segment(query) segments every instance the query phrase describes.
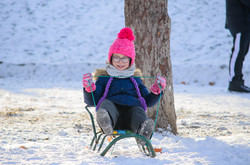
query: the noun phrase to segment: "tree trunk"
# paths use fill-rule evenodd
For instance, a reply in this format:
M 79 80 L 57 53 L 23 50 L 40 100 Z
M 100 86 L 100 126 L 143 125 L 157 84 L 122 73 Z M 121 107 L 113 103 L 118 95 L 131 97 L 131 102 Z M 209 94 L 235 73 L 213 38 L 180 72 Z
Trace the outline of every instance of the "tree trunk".
M 172 67 L 170 55 L 170 28 L 171 22 L 167 12 L 167 0 L 125 0 L 125 21 L 126 27 L 130 27 L 133 31 L 135 36 L 136 67 L 141 69 L 144 76 L 156 77 L 158 73 L 165 77 L 167 81 L 167 85 L 162 96 L 159 109 L 159 113 L 156 127 L 165 129 L 170 130 L 173 134 L 177 133 L 176 121 L 176 117 L 174 105 L 173 87 L 172 74 Z M 148 110 L 148 116 L 154 120 L 156 114 L 157 106 L 153 108 Z M 155 79 L 145 79 L 144 81 L 146 86 L 149 87 L 157 80 Z

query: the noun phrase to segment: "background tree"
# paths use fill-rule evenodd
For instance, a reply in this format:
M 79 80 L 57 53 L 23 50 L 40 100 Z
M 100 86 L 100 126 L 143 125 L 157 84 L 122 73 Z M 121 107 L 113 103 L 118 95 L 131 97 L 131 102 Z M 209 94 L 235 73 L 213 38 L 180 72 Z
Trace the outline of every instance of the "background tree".
M 137 67 L 141 69 L 144 76 L 156 76 L 158 73 L 165 77 L 167 81 L 167 85 L 164 91 L 160 105 L 159 114 L 156 126 L 162 128 L 170 130 L 172 133 L 177 134 L 176 117 L 174 105 L 173 87 L 172 74 L 172 67 L 170 55 L 170 30 L 171 22 L 167 12 L 167 0 L 125 0 L 125 21 L 126 27 L 130 27 L 133 31 L 136 39 L 135 41 L 136 57 L 137 55 L 135 62 Z M 148 112 L 149 117 L 155 119 L 156 111 L 157 107 L 152 108 Z M 156 79 L 145 79 L 145 84 L 148 86 L 152 85 Z

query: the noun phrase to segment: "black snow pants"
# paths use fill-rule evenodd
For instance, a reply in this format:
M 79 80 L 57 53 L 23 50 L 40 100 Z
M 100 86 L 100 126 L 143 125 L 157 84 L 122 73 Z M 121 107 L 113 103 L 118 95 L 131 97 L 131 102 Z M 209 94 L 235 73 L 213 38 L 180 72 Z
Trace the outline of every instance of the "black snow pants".
M 230 57 L 229 66 L 229 77 L 230 75 L 229 81 L 240 80 L 240 81 L 243 80 L 243 75 L 242 71 L 244 59 L 248 52 L 250 44 L 250 32 L 241 32 L 243 33 L 238 33 L 234 35 L 233 36 L 233 44 L 232 53 Z
M 134 132 L 136 134 L 141 124 L 148 118 L 143 108 L 139 107 L 124 106 L 122 105 L 115 104 L 109 100 L 105 99 L 107 100 L 102 101 L 100 108 L 107 110 L 111 118 L 112 122 L 113 128 L 117 130 L 130 130 Z

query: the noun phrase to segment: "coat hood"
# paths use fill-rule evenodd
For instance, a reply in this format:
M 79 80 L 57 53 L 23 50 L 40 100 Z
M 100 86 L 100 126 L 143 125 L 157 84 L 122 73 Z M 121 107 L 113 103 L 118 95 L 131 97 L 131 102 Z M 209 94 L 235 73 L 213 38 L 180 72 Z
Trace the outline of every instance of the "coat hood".
M 93 78 L 95 81 L 99 78 L 95 76 L 109 76 L 109 75 L 106 70 L 107 69 L 102 68 L 100 69 L 96 69 L 94 73 L 93 74 Z M 136 69 L 133 76 L 138 77 L 142 77 L 142 73 L 140 69 Z

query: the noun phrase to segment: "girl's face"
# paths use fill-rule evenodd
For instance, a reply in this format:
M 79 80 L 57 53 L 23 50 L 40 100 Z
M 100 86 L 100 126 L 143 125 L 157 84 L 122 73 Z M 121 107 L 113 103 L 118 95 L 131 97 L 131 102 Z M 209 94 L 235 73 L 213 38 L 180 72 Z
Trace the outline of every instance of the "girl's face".
M 128 68 L 130 63 L 130 58 L 121 54 L 114 53 L 112 57 L 112 65 L 119 70 L 122 71 Z

